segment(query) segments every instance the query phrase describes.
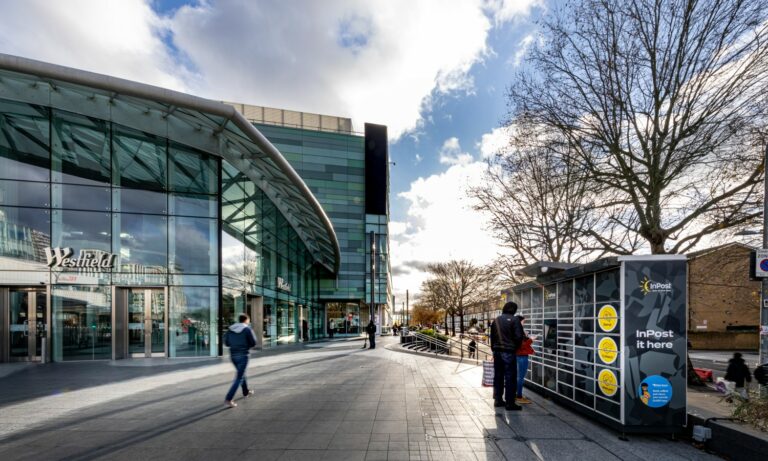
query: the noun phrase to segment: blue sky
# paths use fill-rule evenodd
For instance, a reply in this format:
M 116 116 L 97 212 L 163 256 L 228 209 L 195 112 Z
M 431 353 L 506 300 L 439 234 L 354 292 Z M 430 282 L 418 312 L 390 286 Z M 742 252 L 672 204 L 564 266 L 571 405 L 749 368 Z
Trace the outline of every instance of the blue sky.
M 545 0 L 297 0 L 293 1 L 271 0 L 70 0 L 61 3 L 42 0 L 6 0 L 0 7 L 0 52 L 27 57 L 153 84 L 209 98 L 350 117 L 359 131 L 365 122 L 387 124 L 391 140 L 391 239 L 395 294 L 418 291 L 425 263 L 460 257 L 482 264 L 490 262 L 499 250 L 487 231 L 485 217 L 474 211 L 465 189 L 482 182 L 483 152 L 489 154 L 504 138 L 497 129 L 506 114 L 505 92 L 519 66 L 519 57 L 535 31 L 535 19 L 545 10 Z

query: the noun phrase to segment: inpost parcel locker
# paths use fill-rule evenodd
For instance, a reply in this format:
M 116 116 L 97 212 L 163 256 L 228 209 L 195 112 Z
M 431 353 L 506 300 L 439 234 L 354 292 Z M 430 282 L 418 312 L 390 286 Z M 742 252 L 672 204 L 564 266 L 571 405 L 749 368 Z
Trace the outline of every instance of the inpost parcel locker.
M 686 423 L 686 372 L 687 336 L 686 331 L 687 265 L 685 255 L 660 255 L 656 256 L 633 256 L 607 258 L 563 270 L 548 268 L 546 262 L 536 263 L 537 280 L 513 287 L 512 299 L 520 306 L 519 312 L 526 317 L 524 327 L 529 335 L 536 335 L 524 386 L 569 405 L 624 432 L 678 432 Z

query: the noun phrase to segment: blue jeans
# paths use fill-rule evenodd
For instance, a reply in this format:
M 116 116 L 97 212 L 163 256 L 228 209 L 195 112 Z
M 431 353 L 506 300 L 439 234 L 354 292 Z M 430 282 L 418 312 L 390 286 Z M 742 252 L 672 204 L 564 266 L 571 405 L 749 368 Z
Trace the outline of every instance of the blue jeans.
M 498 402 L 503 401 L 511 405 L 514 404 L 514 399 L 516 394 L 517 380 L 517 357 L 514 352 L 502 351 L 493 351 L 494 361 L 494 400 Z
M 529 361 L 529 355 L 518 355 L 517 358 L 517 390 L 516 394 L 518 398 L 522 397 L 522 393 L 524 381 L 527 372 Z
M 231 360 L 236 369 L 236 376 L 225 398 L 226 401 L 230 401 L 233 399 L 238 387 L 242 388 L 243 395 L 247 395 L 249 390 L 247 384 L 245 375 L 249 360 L 248 354 L 244 355 L 232 356 Z

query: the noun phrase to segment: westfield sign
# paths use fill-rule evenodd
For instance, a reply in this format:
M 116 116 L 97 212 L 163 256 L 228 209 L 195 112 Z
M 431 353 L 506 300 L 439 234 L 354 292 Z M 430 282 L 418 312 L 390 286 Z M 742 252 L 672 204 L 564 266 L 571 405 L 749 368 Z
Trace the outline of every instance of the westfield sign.
M 98 250 L 81 250 L 76 258 L 73 258 L 74 252 L 71 248 L 60 248 L 45 248 L 47 262 L 47 266 L 54 269 L 59 268 L 85 269 L 100 270 L 114 269 L 116 254 L 109 253 Z

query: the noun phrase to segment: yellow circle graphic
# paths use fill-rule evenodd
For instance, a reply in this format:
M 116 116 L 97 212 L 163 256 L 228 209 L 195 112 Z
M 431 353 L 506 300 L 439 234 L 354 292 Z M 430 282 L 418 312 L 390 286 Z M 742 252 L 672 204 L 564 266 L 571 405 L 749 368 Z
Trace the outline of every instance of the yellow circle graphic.
M 607 364 L 611 364 L 615 362 L 617 358 L 618 354 L 618 348 L 615 340 L 609 337 L 605 337 L 600 340 L 598 347 L 598 354 L 600 358 L 603 362 Z
M 618 387 L 618 381 L 616 375 L 613 371 L 607 369 L 603 369 L 598 376 L 598 385 L 603 394 L 610 397 L 616 394 Z
M 609 332 L 613 331 L 616 327 L 618 323 L 618 314 L 615 308 L 611 305 L 605 305 L 600 308 L 598 315 L 598 323 L 603 332 Z

